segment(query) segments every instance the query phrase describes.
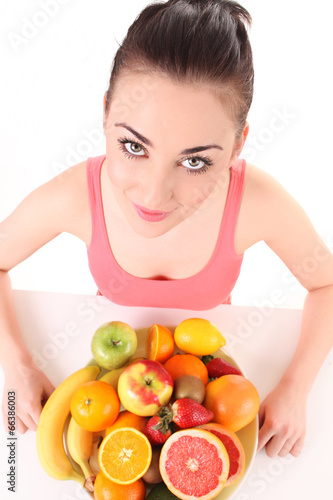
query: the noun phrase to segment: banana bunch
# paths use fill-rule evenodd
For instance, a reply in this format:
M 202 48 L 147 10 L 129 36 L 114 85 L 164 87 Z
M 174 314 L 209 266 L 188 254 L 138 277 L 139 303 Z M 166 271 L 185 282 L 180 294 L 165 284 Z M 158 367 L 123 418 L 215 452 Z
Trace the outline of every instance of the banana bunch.
M 71 399 L 75 391 L 83 384 L 90 381 L 96 380 L 100 372 L 99 366 L 88 366 L 77 371 L 71 375 L 58 386 L 47 401 L 42 411 L 38 425 L 36 435 L 38 456 L 41 464 L 45 471 L 52 477 L 59 480 L 72 480 L 76 481 L 83 487 L 92 492 L 90 481 L 87 481 L 91 476 L 87 460 L 92 444 L 92 433 L 88 433 L 71 421 L 70 422 L 67 433 L 67 441 L 73 460 L 79 464 L 82 470 L 76 467 L 72 462 L 65 451 L 63 439 L 66 422 L 70 414 L 70 405 Z
M 101 370 L 98 366 L 88 366 L 77 371 L 71 375 L 58 386 L 47 401 L 42 411 L 36 433 L 38 454 L 40 462 L 45 471 L 52 477 L 59 480 L 72 480 L 76 481 L 89 492 L 93 492 L 96 470 L 93 472 L 90 462 L 96 440 L 96 433 L 88 431 L 79 426 L 70 414 L 70 402 L 75 391 L 86 382 L 96 380 Z M 118 379 L 126 366 L 108 372 L 99 379 L 110 384 L 117 390 Z M 66 438 L 67 455 L 64 445 L 64 434 Z M 65 428 L 69 418 L 69 424 Z

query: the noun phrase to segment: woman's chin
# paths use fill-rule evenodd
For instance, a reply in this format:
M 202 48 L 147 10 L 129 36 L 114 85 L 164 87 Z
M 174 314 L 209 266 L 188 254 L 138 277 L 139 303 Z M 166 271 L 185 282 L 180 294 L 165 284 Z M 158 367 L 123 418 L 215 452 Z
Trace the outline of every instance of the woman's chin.
M 163 235 L 170 231 L 176 224 L 169 223 L 165 221 L 155 222 L 149 222 L 141 220 L 137 221 L 129 221 L 132 228 L 137 234 L 143 237 L 148 238 L 155 238 Z

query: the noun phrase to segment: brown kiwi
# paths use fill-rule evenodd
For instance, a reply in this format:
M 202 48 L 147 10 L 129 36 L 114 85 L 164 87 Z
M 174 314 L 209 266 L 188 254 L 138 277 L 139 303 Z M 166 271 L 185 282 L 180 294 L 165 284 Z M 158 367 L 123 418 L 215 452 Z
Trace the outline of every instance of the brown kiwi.
M 203 382 L 200 378 L 193 375 L 183 375 L 175 379 L 173 395 L 175 399 L 189 398 L 201 404 L 205 397 L 205 386 Z
M 143 480 L 149 484 L 156 484 L 161 482 L 162 480 L 159 467 L 159 460 L 161 451 L 161 447 L 159 446 L 153 446 L 152 449 L 152 458 L 151 463 L 149 468 L 145 474 L 142 478 Z

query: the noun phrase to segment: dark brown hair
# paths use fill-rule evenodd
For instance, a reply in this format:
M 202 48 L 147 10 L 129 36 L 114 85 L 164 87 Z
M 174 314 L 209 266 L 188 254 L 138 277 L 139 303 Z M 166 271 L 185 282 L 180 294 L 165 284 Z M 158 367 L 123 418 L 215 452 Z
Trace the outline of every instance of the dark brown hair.
M 234 1 L 224 0 L 170 0 L 166 2 L 152 3 L 145 8 L 130 27 L 124 40 L 114 58 L 106 99 L 106 115 L 109 109 L 119 74 L 128 71 L 143 72 L 149 74 L 161 74 L 167 76 L 177 83 L 197 83 L 207 85 L 222 99 L 235 123 L 237 134 L 243 130 L 252 100 L 254 75 L 251 48 L 246 28 L 251 25 L 251 17 L 247 10 Z

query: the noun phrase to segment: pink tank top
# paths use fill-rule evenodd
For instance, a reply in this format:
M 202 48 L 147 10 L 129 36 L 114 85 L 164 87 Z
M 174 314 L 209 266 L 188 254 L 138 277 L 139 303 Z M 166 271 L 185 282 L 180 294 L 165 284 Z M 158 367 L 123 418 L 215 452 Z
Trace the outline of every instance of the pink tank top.
M 229 185 L 227 197 L 217 242 L 210 260 L 201 271 L 190 277 L 183 279 L 171 279 L 141 278 L 130 274 L 120 267 L 114 256 L 109 241 L 104 216 L 102 201 L 100 176 L 102 164 L 106 156 L 103 155 L 87 159 L 87 176 L 92 222 L 92 237 L 90 243 L 87 247 L 89 268 L 98 287 L 98 293 L 106 297 L 113 302 L 121 305 L 168 308 L 177 308 L 193 310 L 205 310 L 210 309 L 222 303 L 231 304 L 231 292 L 239 276 L 243 255 L 236 254 L 234 247 L 234 234 L 243 190 L 246 161 L 241 159 L 231 168 Z

